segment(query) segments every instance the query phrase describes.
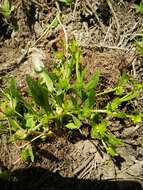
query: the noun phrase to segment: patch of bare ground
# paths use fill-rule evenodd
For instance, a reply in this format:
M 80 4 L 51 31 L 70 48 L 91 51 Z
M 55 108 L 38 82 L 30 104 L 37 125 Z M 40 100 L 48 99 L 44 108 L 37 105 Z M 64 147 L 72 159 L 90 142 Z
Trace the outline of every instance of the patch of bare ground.
M 14 20 L 12 30 L 10 30 L 6 36 L 1 33 L 0 48 L 0 75 L 2 83 L 6 82 L 10 75 L 15 75 L 19 83 L 23 83 L 24 78 L 26 74 L 32 73 L 32 66 L 28 47 L 33 46 L 42 49 L 46 55 L 45 64 L 48 69 L 53 58 L 48 54 L 60 37 L 65 35 L 60 35 L 63 29 L 60 25 L 54 29 L 49 29 L 49 25 L 56 16 L 56 12 L 61 10 L 63 15 L 62 22 L 69 38 L 74 37 L 83 51 L 83 64 L 89 66 L 88 77 L 98 68 L 101 72 L 102 76 L 106 82 L 102 87 L 114 86 L 121 75 L 123 71 L 130 73 L 141 82 L 143 81 L 143 57 L 137 54 L 134 47 L 134 38 L 137 34 L 142 32 L 143 17 L 135 12 L 133 6 L 135 1 L 87 0 L 83 1 L 77 0 L 74 5 L 68 8 L 57 3 L 57 1 L 35 0 L 26 1 L 24 0 L 13 0 L 15 8 L 13 15 Z M 45 143 L 35 143 L 33 147 L 35 154 L 35 163 L 24 162 L 19 159 L 19 152 L 18 145 L 10 144 L 7 136 L 2 135 L 0 141 L 0 167 L 3 169 L 7 168 L 13 171 L 13 176 L 15 181 L 10 182 L 8 185 L 4 184 L 6 190 L 13 186 L 17 189 L 65 189 L 100 189 L 123 189 L 130 188 L 131 180 L 137 181 L 142 184 L 143 176 L 143 123 L 133 126 L 129 124 L 124 124 L 111 121 L 111 130 L 115 129 L 114 133 L 125 140 L 126 145 L 118 148 L 120 156 L 113 159 L 101 150 L 98 142 L 92 140 L 79 138 L 71 142 L 67 137 L 57 137 L 53 140 Z M 107 181 L 104 185 L 101 180 L 121 181 L 128 181 L 127 186 L 123 185 L 108 185 Z M 143 113 L 143 95 L 141 94 L 140 98 L 132 104 Z M 31 168 L 43 168 L 38 172 Z M 135 189 L 142 189 L 141 186 L 136 185 Z M 97 185 L 90 182 L 95 179 Z M 72 183 L 68 180 L 73 178 Z M 31 181 L 27 178 L 31 176 Z M 96 180 L 100 181 L 99 185 Z M 4 26 L 0 23 L 2 28 Z M 24 168 L 28 168 L 26 171 Z

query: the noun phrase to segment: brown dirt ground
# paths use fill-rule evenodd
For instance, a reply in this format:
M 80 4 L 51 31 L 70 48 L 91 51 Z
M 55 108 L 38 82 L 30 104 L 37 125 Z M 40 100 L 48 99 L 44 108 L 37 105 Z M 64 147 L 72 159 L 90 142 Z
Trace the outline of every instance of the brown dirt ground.
M 40 39 L 41 33 L 45 30 L 55 17 L 57 11 L 61 11 L 63 17 L 62 22 L 65 27 L 69 38 L 74 37 L 77 41 L 83 52 L 83 64 L 89 66 L 89 76 L 93 73 L 95 69 L 100 69 L 102 74 L 105 78 L 106 82 L 105 87 L 114 86 L 123 71 L 127 71 L 141 82 L 143 81 L 143 57 L 136 52 L 134 46 L 134 38 L 137 34 L 142 32 L 143 17 L 133 9 L 134 1 L 115 0 L 109 5 L 106 0 L 77 0 L 73 6 L 66 7 L 58 4 L 53 0 L 12 0 L 15 7 L 12 17 L 9 21 L 13 26 L 3 26 L 3 22 L 0 23 L 1 30 L 0 35 L 0 80 L 2 88 L 5 84 L 5 81 L 12 75 L 16 75 L 19 84 L 23 83 L 24 77 L 28 73 L 32 74 L 32 68 L 30 56 L 27 50 L 29 46 L 33 45 L 44 52 L 46 56 L 45 64 L 48 68 L 52 59 L 50 55 L 51 48 L 56 44 L 63 35 L 63 29 L 60 25 L 54 29 L 50 30 Z M 8 144 L 8 136 L 2 135 L 0 139 L 0 169 L 7 169 L 12 171 L 10 182 L 0 184 L 1 189 L 39 189 L 43 190 L 50 189 L 104 189 L 126 189 L 131 187 L 135 189 L 142 189 L 139 184 L 143 184 L 143 132 L 142 128 L 143 124 L 125 127 L 121 124 L 116 122 L 111 125 L 116 129 L 114 133 L 123 138 L 127 144 L 118 148 L 120 156 L 114 159 L 103 152 L 99 150 L 99 146 L 98 142 L 86 138 L 76 137 L 71 137 L 70 140 L 64 135 L 46 143 L 40 143 L 36 142 L 33 146 L 36 158 L 35 163 L 23 162 L 19 160 L 19 150 L 15 144 Z M 132 103 L 143 113 L 143 94 L 139 99 Z M 120 134 L 119 128 L 122 129 Z

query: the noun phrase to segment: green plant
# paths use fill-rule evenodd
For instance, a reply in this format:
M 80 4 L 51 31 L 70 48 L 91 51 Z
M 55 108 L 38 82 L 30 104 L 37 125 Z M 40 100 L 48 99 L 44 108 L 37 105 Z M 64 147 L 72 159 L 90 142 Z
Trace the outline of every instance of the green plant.
M 141 1 L 139 5 L 135 4 L 134 6 L 136 10 L 136 12 L 141 13 L 143 13 L 143 2 Z
M 74 39 L 69 45 L 69 57 L 65 59 L 64 53 L 59 51 L 57 55 L 60 63 L 50 72 L 48 72 L 41 61 L 36 62 L 35 68 L 38 78 L 37 80 L 33 79 L 29 74 L 26 78 L 26 80 L 28 87 L 26 91 L 27 96 L 22 96 L 19 89 L 17 87 L 15 79 L 12 78 L 7 89 L 3 93 L 3 99 L 1 99 L 1 118 L 5 118 L 8 122 L 7 129 L 9 129 L 11 133 L 10 141 L 23 140 L 29 141 L 21 148 L 26 148 L 23 152 L 23 158 L 30 157 L 32 161 L 34 160 L 32 150 L 27 149 L 30 143 L 37 139 L 43 140 L 49 136 L 54 135 L 55 129 L 62 128 L 66 128 L 70 130 L 80 130 L 83 124 L 87 124 L 91 126 L 91 138 L 97 139 L 101 142 L 108 153 L 112 156 L 117 155 L 116 146 L 123 143 L 123 141 L 112 134 L 109 129 L 109 120 L 116 118 L 129 119 L 136 123 L 137 122 L 141 122 L 143 115 L 136 111 L 127 113 L 121 110 L 121 105 L 126 102 L 129 102 L 139 96 L 140 92 L 143 88 L 142 84 L 138 84 L 134 79 L 130 79 L 125 73 L 120 79 L 116 87 L 115 88 L 107 89 L 103 92 L 97 93 L 96 89 L 97 85 L 100 85 L 100 73 L 97 71 L 92 75 L 88 81 L 85 80 L 86 76 L 86 67 L 84 70 L 80 64 L 81 54 Z M 113 98 L 104 106 L 98 107 L 98 97 L 103 101 L 112 93 Z
M 14 9 L 14 8 L 13 4 L 12 6 L 9 0 L 3 0 L 3 1 L 0 5 L 0 13 L 5 17 L 9 17 Z

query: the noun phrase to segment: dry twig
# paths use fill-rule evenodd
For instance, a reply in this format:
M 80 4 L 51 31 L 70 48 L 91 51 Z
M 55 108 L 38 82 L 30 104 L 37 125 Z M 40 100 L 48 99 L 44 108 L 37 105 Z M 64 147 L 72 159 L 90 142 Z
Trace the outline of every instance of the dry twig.
M 73 13 L 72 17 L 73 15 L 73 19 L 75 17 L 76 7 L 77 9 L 78 0 L 76 0 L 74 7 Z
M 106 0 L 109 7 L 115 19 L 117 30 L 117 34 L 115 43 L 118 44 L 118 43 L 120 36 L 120 25 L 118 19 L 114 10 L 112 6 L 111 0 Z

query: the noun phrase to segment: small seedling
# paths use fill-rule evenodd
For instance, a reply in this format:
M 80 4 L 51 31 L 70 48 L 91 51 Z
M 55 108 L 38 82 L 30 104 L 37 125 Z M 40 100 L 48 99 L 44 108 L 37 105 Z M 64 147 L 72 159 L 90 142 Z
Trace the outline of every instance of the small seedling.
M 143 2 L 141 1 L 139 5 L 134 5 L 134 6 L 136 10 L 136 12 L 143 14 Z
M 0 12 L 3 16 L 7 18 L 8 17 L 10 16 L 14 9 L 14 8 L 13 4 L 12 6 L 9 0 L 3 0 L 3 1 L 0 5 Z

